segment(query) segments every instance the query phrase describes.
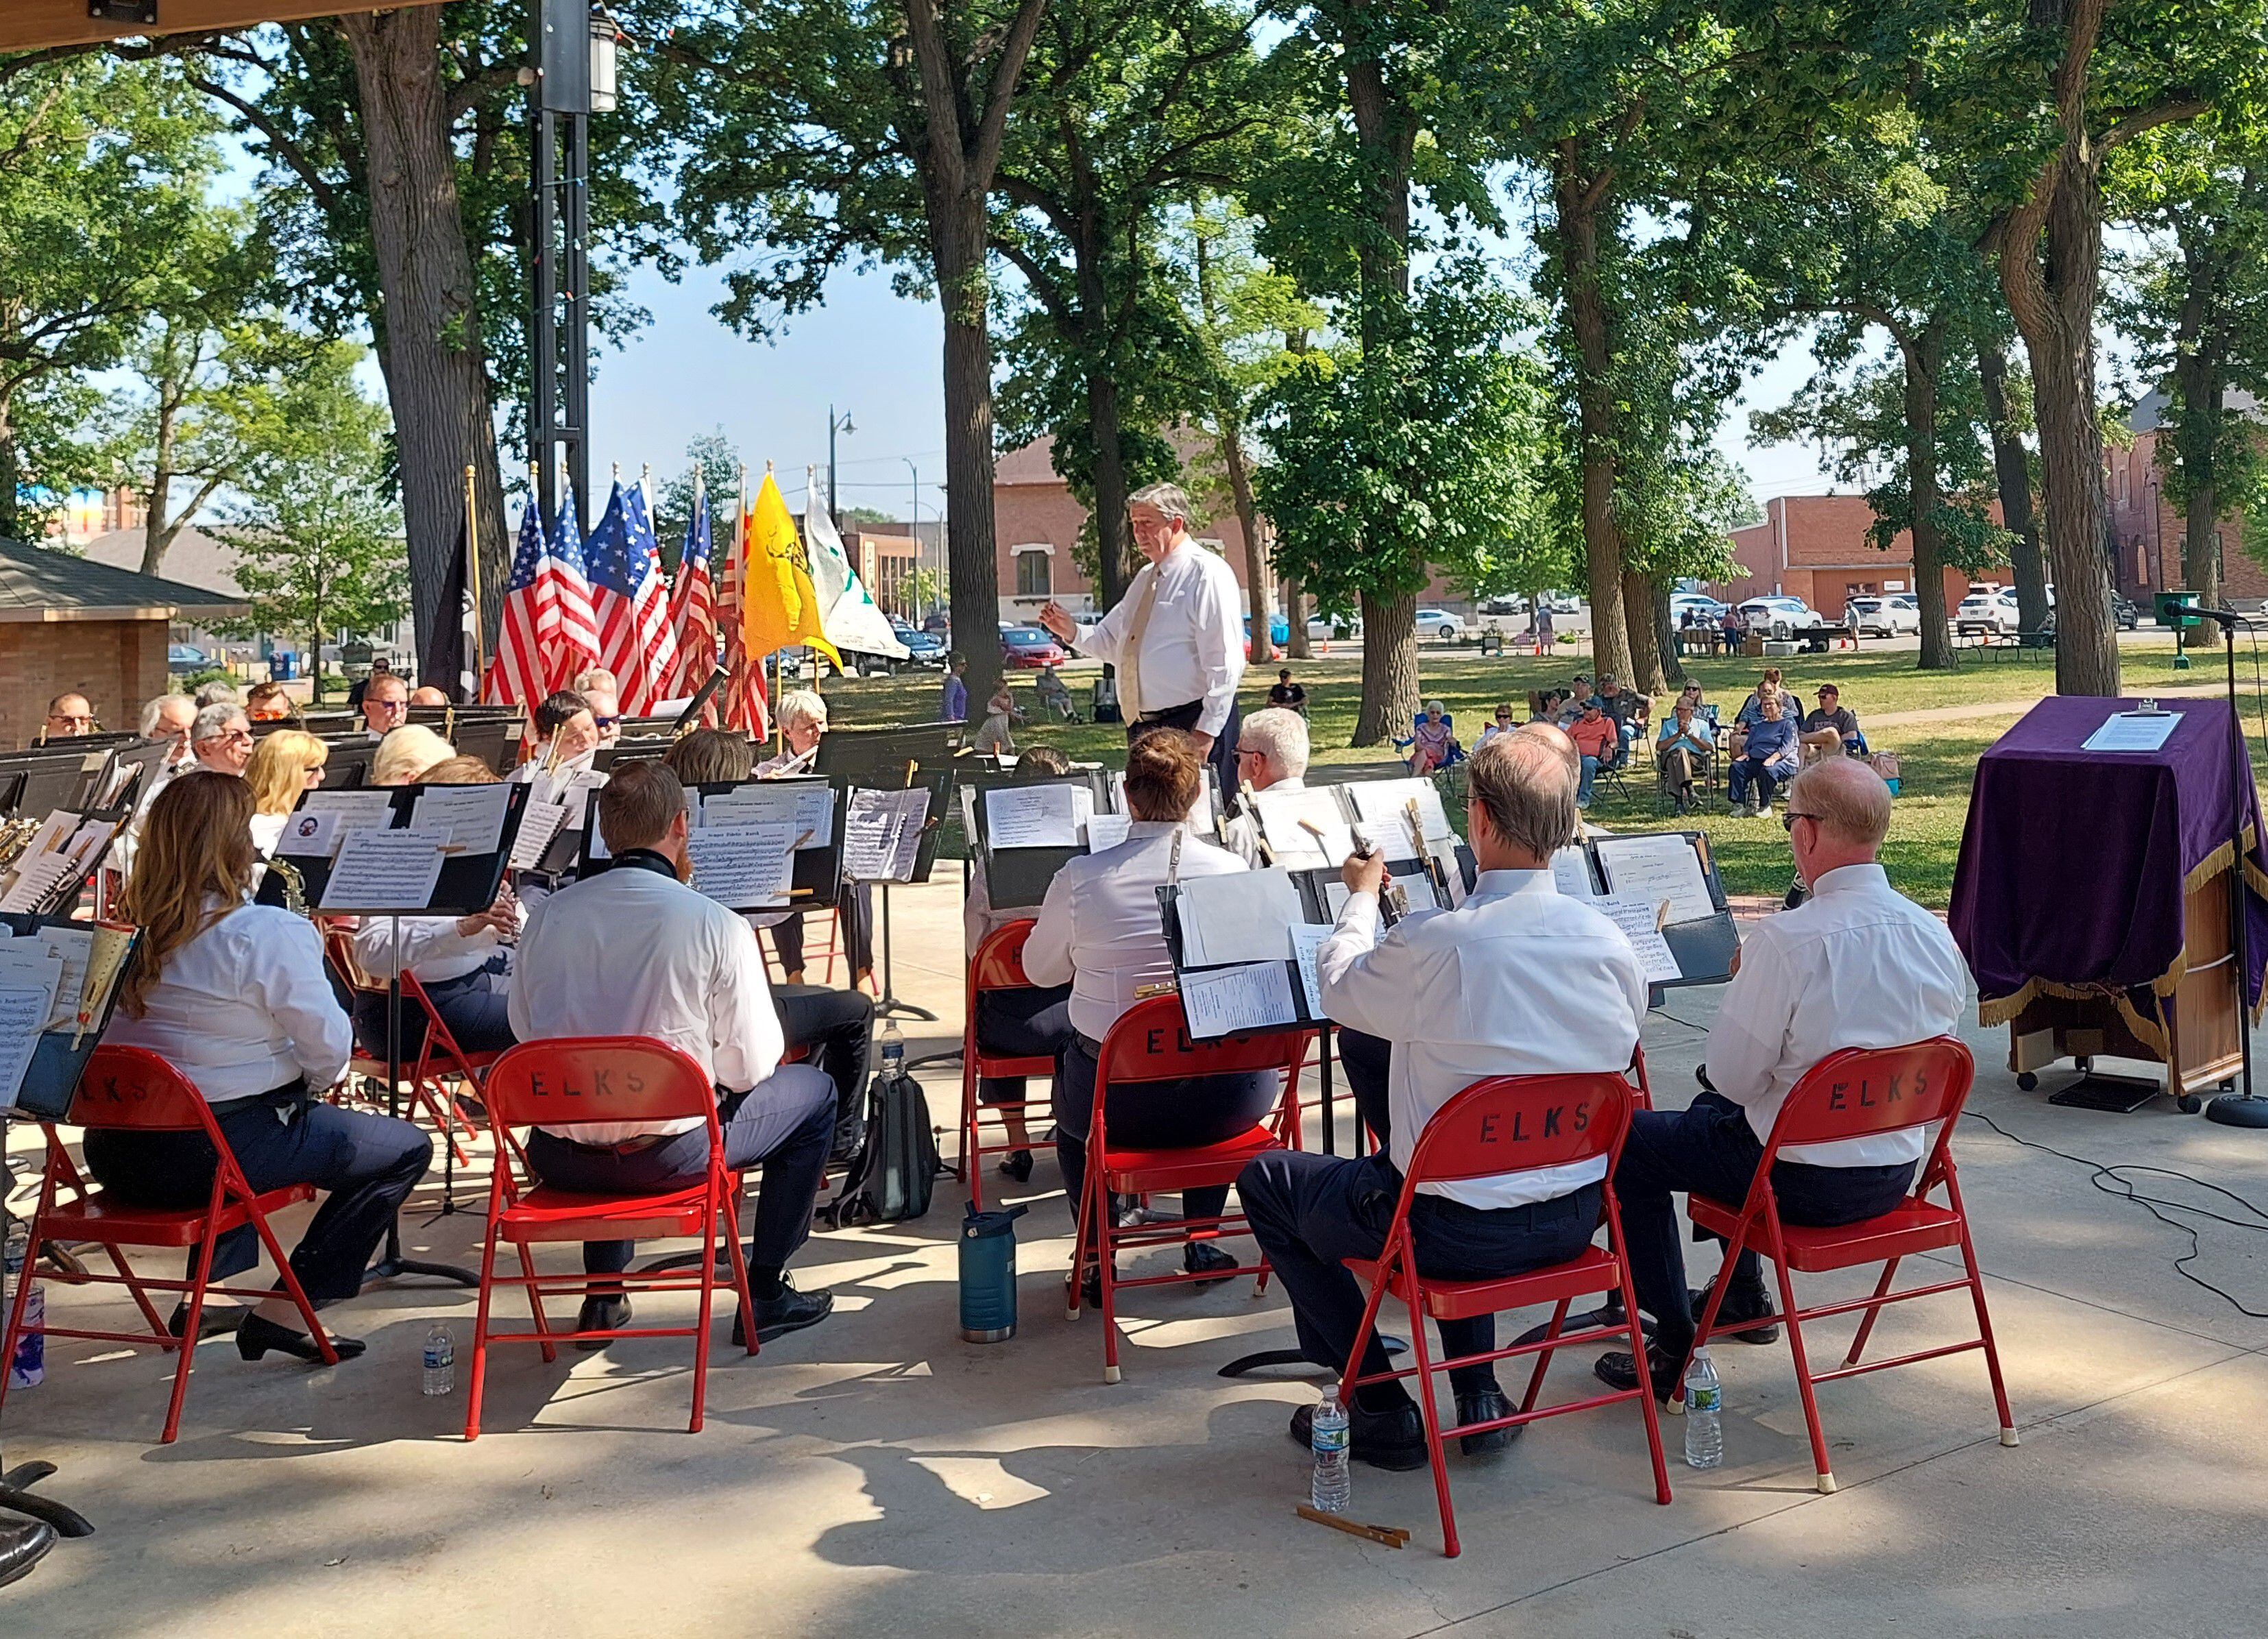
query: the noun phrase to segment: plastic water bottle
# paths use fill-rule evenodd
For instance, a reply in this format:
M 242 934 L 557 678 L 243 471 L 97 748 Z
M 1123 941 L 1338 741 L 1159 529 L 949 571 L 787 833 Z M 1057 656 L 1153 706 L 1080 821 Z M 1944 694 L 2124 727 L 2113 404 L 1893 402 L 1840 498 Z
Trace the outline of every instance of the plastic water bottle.
M 880 1037 L 882 1072 L 885 1080 L 895 1080 L 904 1074 L 905 1043 L 895 1019 L 885 1019 Z
M 445 1397 L 454 1393 L 454 1350 L 453 1336 L 446 1325 L 436 1323 L 430 1330 L 423 1345 L 422 1392 L 425 1397 Z
M 1697 1351 L 1685 1378 L 1684 1457 L 1688 1466 L 1697 1469 L 1710 1469 L 1722 1465 L 1723 1442 L 1720 1420 L 1722 1387 L 1705 1348 Z
M 1316 1408 L 1310 1426 L 1314 1467 L 1311 1487 L 1311 1505 L 1319 1511 L 1335 1513 L 1344 1510 L 1351 1496 L 1349 1467 L 1349 1414 L 1334 1393 L 1327 1393 Z
M 45 1336 L 38 1330 L 44 1323 L 45 1289 L 35 1285 L 30 1293 L 24 1318 L 25 1330 L 11 1360 L 4 1362 L 11 1388 L 34 1387 L 44 1380 Z M 0 1250 L 0 1268 L 4 1268 L 5 1279 L 0 1279 L 0 1322 L 4 1322 L 11 1303 L 15 1282 L 26 1278 L 31 1253 L 28 1224 L 11 1221 L 4 1250 Z

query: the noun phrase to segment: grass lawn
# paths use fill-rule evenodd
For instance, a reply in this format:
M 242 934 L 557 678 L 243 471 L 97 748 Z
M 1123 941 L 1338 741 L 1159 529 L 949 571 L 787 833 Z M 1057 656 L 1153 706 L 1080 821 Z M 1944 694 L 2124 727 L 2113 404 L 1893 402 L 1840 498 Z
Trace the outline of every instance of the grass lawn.
M 1976 761 L 2030 703 L 2054 690 L 2052 655 L 2036 654 L 1984 662 L 1971 656 L 1954 673 L 1921 673 L 1911 652 L 1877 648 L 1778 661 L 1807 700 L 1820 682 L 1833 681 L 1863 723 L 1886 713 L 1947 707 L 1976 706 L 1981 714 L 1956 721 L 1889 726 L 1868 735 L 1876 749 L 1896 750 L 1902 759 L 1902 790 L 1885 855 L 1895 882 L 1921 903 L 1940 909 L 1948 903 Z M 1778 895 L 1788 885 L 1791 860 L 1780 821 L 1731 818 L 1720 793 L 1707 812 L 1679 820 L 1658 808 L 1649 764 L 1629 775 L 1626 796 L 1602 786 L 1589 817 L 1613 830 L 1699 829 L 1709 832 L 1728 891 Z M 1425 694 L 1444 700 L 1469 745 L 1503 700 L 1525 721 L 1528 690 L 1559 685 L 1590 662 L 1565 651 L 1552 657 L 1494 657 L 1427 644 L 1421 659 Z M 1360 657 L 1330 656 L 1293 664 L 1295 674 L 1308 691 L 1314 764 L 1378 765 L 1395 757 L 1390 746 L 1349 747 L 1359 701 Z M 849 727 L 933 719 L 939 694 L 936 673 L 892 678 L 832 679 L 825 685 L 836 722 Z M 1123 762 L 1123 736 L 1118 726 L 1047 724 L 1020 676 L 1015 689 L 1033 720 L 1016 733 L 1019 745 L 1050 743 L 1081 761 Z M 2199 656 L 2187 672 L 2176 672 L 2169 639 L 2126 644 L 2123 656 L 2125 692 L 2212 685 L 2220 675 L 2217 656 Z M 1754 685 L 1764 661 L 1688 659 L 1687 669 L 1728 715 Z M 1268 668 L 1248 670 L 1241 704 L 1247 713 L 1261 706 L 1274 676 Z M 2239 653 L 2240 701 L 2250 724 L 2260 705 L 2248 653 Z M 1091 674 L 1078 668 L 1066 676 L 1083 705 Z M 948 853 L 958 851 L 957 823 L 945 838 Z

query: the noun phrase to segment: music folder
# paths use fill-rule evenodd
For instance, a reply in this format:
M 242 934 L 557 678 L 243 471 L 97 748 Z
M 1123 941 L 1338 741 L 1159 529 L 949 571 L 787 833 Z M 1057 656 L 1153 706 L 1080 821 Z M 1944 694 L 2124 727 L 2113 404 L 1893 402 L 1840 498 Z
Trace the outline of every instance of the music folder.
M 1319 1028 L 1329 1023 L 1315 993 L 1314 949 L 1332 925 L 1321 882 L 1322 873 L 1273 870 L 1186 879 L 1156 888 L 1167 949 L 1182 998 L 1184 1017 L 1192 1040 L 1219 1040 L 1228 1037 Z M 1185 894 L 1191 902 L 1187 920 L 1182 911 Z M 1222 901 L 1217 908 L 1204 903 L 1215 896 Z M 1215 891 L 1214 883 L 1237 885 Z M 1270 954 L 1280 940 L 1281 955 Z
M 794 824 L 802 845 L 794 847 L 789 902 L 731 905 L 734 910 L 803 910 L 829 908 L 837 903 L 843 875 L 845 792 L 839 784 L 813 776 L 782 776 L 735 781 L 708 782 L 687 787 L 689 810 L 697 804 L 699 826 L 777 821 Z M 563 827 L 547 847 L 535 870 L 540 874 L 593 876 L 608 868 L 609 857 L 597 824 L 598 793 L 591 793 L 582 828 Z M 824 823 L 810 809 L 820 793 L 826 797 Z M 773 798 L 782 799 L 777 815 L 770 810 Z M 701 886 L 696 866 L 696 888 Z
M 990 798 L 993 793 L 1063 786 L 1086 789 L 1093 814 L 1109 815 L 1114 783 L 1108 771 L 1097 769 L 1042 779 L 1017 779 L 1012 774 L 975 772 L 962 782 L 963 809 L 970 848 L 983 860 L 990 901 L 997 908 L 1010 909 L 1036 906 L 1043 901 L 1049 887 L 1065 862 L 1094 851 L 1092 840 L 1084 837 L 1068 845 L 1057 842 L 1028 846 L 996 846 L 991 832 Z
M 531 790 L 523 784 L 412 786 L 344 792 L 316 791 L 303 793 L 254 895 L 257 903 L 325 915 L 471 916 L 488 911 L 497 897 Z M 407 831 L 414 825 L 436 833 L 439 863 L 419 904 L 327 904 L 327 891 L 346 839 L 358 830 Z M 459 803 L 467 793 L 501 793 L 503 813 L 491 843 L 485 829 L 473 830 L 461 821 L 446 839 L 438 834 L 447 827 L 431 816 L 418 820 L 419 800 L 430 790 L 447 803 Z M 296 885 L 304 903 L 292 908 L 290 897 Z
M 1649 965 L 1648 983 L 1654 991 L 1727 982 L 1741 942 L 1716 862 L 1705 832 L 1602 833 L 1579 840 L 1554 863 L 1565 892 L 1587 886 L 1594 899 L 1636 901 L 1652 908 L 1653 924 L 1679 972 L 1673 978 Z M 1673 842 L 1691 852 L 1690 860 L 1670 845 Z M 1572 880 L 1580 868 L 1581 883 Z
M 121 978 L 139 931 L 122 923 L 75 921 L 67 915 L 45 916 L 0 914 L 0 926 L 10 936 L 0 946 L 39 942 L 63 955 L 64 981 L 56 991 L 50 1015 L 39 1031 L 12 1097 L 0 1086 L 0 1121 L 13 1117 L 55 1121 L 66 1116 L 87 1062 L 110 1022 Z

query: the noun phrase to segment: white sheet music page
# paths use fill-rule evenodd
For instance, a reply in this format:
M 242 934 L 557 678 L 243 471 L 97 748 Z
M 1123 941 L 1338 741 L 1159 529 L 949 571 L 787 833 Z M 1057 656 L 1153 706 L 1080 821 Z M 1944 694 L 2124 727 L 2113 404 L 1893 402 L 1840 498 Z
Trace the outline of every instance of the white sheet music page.
M 1678 832 L 1601 837 L 1593 842 L 1610 897 L 1641 900 L 1656 907 L 1668 906 L 1666 923 L 1677 924 L 1707 919 L 1717 913 L 1698 854 L 1690 840 Z
M 465 853 L 485 854 L 497 852 L 507 811 L 510 787 L 502 784 L 430 786 L 420 792 L 413 806 L 412 828 L 438 827 L 448 830 L 451 845 Z
M 1329 787 L 1292 790 L 1276 788 L 1256 793 L 1253 808 L 1276 864 L 1290 869 L 1338 868 L 1354 848 L 1354 838 L 1336 791 Z M 1322 833 L 1320 838 L 1306 828 L 1310 825 Z
M 1182 975 L 1179 990 L 1190 1034 L 1196 1038 L 1215 1038 L 1229 1034 L 1297 1023 L 1298 1015 L 1291 991 L 1292 971 L 1286 959 Z
M 1579 845 L 1570 845 L 1557 850 L 1551 858 L 1551 869 L 1557 891 L 1565 896 L 1583 899 L 1592 899 L 1597 897 L 1586 851 Z
M 320 909 L 372 912 L 423 912 L 430 904 L 442 867 L 450 833 L 438 828 L 393 830 L 365 828 L 344 834 L 320 899 Z
M 508 863 L 510 869 L 534 870 L 553 838 L 566 823 L 570 810 L 564 802 L 547 803 L 532 801 L 525 808 Z
M 983 793 L 988 841 L 994 851 L 1033 847 L 1072 848 L 1079 845 L 1079 827 L 1092 809 L 1092 795 L 1084 785 L 1057 784 L 993 788 Z
M 792 836 L 806 836 L 803 849 L 821 849 L 832 843 L 834 793 L 828 786 L 754 781 L 706 795 L 702 801 L 702 823 L 706 826 L 778 823 L 792 826 Z
M 793 871 L 793 839 L 799 834 L 792 820 L 770 823 L 706 825 L 689 834 L 688 845 L 693 868 L 693 887 L 702 894 L 733 910 L 778 909 L 789 904 Z
M 1298 890 L 1288 871 L 1279 868 L 1182 879 L 1177 897 L 1186 967 L 1285 959 L 1287 929 L 1305 920 Z
M 1428 843 L 1453 838 L 1454 834 L 1435 785 L 1431 779 L 1411 778 L 1408 779 L 1347 783 L 1344 788 L 1355 803 L 1357 818 L 1367 822 L 1391 822 L 1407 832 L 1407 804 L 1414 799 L 1418 803 L 1421 828 Z
M 1091 854 L 1125 842 L 1130 833 L 1131 816 L 1122 814 L 1095 813 L 1089 816 L 1084 826 L 1086 846 Z
M 1318 955 L 1321 945 L 1334 930 L 1329 925 L 1303 923 L 1291 927 L 1289 934 L 1293 959 L 1296 963 L 1309 1015 L 1318 1020 L 1325 1016 L 1320 990 Z
M 844 819 L 843 875 L 850 880 L 902 882 L 910 880 L 927 816 L 929 792 L 924 786 L 896 791 L 852 790 Z
M 1657 906 L 1639 900 L 1609 897 L 1594 900 L 1594 907 L 1612 919 L 1629 941 L 1649 983 L 1670 983 L 1683 978 L 1682 968 L 1656 925 Z

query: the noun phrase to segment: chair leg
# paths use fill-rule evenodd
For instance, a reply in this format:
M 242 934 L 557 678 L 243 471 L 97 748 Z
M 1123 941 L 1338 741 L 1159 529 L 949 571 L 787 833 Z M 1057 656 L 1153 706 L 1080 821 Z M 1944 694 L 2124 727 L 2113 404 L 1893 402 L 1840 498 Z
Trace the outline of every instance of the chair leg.
M 1534 1409 L 1556 1348 L 1548 1347 L 1539 1353 L 1528 1388 L 1519 1408 L 1522 1414 Z M 1563 1297 L 1557 1304 L 1546 1334 L 1547 1340 L 1556 1340 L 1561 1333 L 1572 1301 Z
M 1902 1259 L 1894 1257 L 1888 1261 L 1873 1295 L 1875 1306 L 1867 1310 L 1845 1360 L 1845 1366 L 1857 1364 L 1872 1330 L 1881 1311 L 1881 1301 L 1887 1296 Z
M 1090 1155 L 1089 1185 L 1097 1194 L 1096 1206 L 1097 1239 L 1101 1252 L 1098 1273 L 1104 1346 L 1104 1383 L 1113 1385 L 1121 1380 L 1116 1320 L 1115 1246 L 1113 1243 L 1116 1229 L 1109 1207 L 1104 1171 L 1099 1154 Z
M 465 1438 L 469 1443 L 478 1438 L 494 1284 L 494 1267 L 500 1229 L 493 1198 L 485 1229 L 472 1354 L 471 1376 L 468 1399 Z
M 0 1329 L 0 1407 L 4 1407 L 13 1373 L 11 1368 L 22 1334 L 30 1295 L 36 1280 L 37 1258 L 28 1258 L 14 1286 L 5 1329 Z M 33 1222 L 33 1245 L 38 1244 L 40 1214 L 36 1211 Z M 43 1187 L 42 1208 L 52 1201 L 52 1181 Z
M 1615 1244 L 1619 1262 L 1620 1292 L 1638 1378 L 1638 1399 L 1657 1488 L 1657 1502 L 1665 1506 L 1672 1501 L 1665 1453 L 1646 1351 L 1646 1340 L 1638 1318 L 1639 1310 L 1625 1255 L 1622 1253 L 1618 1231 Z
M 1089 1247 L 1089 1238 L 1094 1219 L 1093 1178 L 1090 1175 L 1088 1188 L 1083 1191 L 1076 1210 L 1073 1258 L 1068 1279 L 1066 1303 L 1067 1318 L 1077 1320 L 1082 1312 L 1081 1288 Z
M 277 1269 L 279 1281 L 305 1322 L 326 1366 L 335 1366 L 340 1362 L 325 1328 L 320 1323 L 314 1309 L 264 1214 L 254 1204 L 247 1184 L 243 1199 L 249 1220 Z M 186 1352 L 193 1352 L 195 1318 L 191 1315 Z M 210 1261 L 210 1237 L 206 1251 Z
M 1815 1387 L 1801 1333 L 1791 1276 L 1785 1259 L 1785 1249 L 1775 1216 L 1767 1216 L 1766 1228 L 1771 1243 L 1770 1251 L 1781 1297 L 1798 1385 L 1815 1463 L 1817 1488 L 1822 1494 L 1831 1494 L 1837 1489 L 1817 1407 Z
M 1668 1403 L 1672 1414 L 1682 1414 L 1684 1409 L 1683 1382 L 1694 1356 L 1712 1335 L 1739 1255 L 1746 1244 L 1750 1226 L 1744 1221 L 1738 1228 L 1733 1239 L 1727 1245 L 1719 1271 L 1711 1284 L 1708 1300 L 1697 1324 L 1694 1338 L 1678 1368 L 1678 1381 L 1672 1386 Z M 1786 1306 L 1792 1309 L 1792 1299 Z
M 703 1216 L 704 1239 L 710 1243 L 702 1248 L 697 1320 L 695 1336 L 695 1363 L 692 1410 L 688 1433 L 699 1434 L 703 1425 L 705 1412 L 705 1395 L 715 1289 L 713 1235 L 723 1216 L 721 1184 L 713 1178 L 713 1163 L 710 1208 Z
M 1962 1225 L 1961 1247 L 2000 1427 L 1999 1443 L 2006 1448 L 2020 1443 L 2011 1412 L 1983 1288 L 1981 1270 L 1977 1266 L 1964 1214 Z M 1957 1190 L 1953 1199 L 1958 1210 Z
M 193 1362 L 205 1294 L 209 1281 L 216 1237 L 215 1214 L 209 1218 L 189 1290 L 183 1336 L 176 1352 L 177 1364 L 160 1443 L 170 1444 L 176 1439 Z
M 1413 1296 L 1408 1306 L 1411 1333 L 1411 1346 L 1416 1357 L 1416 1396 L 1420 1413 L 1444 1534 L 1446 1557 L 1459 1557 L 1461 1546 L 1454 1522 L 1446 1459 L 1446 1449 L 1440 1428 L 1432 1381 L 1433 1367 L 1426 1339 L 1426 1324 L 1423 1310 Z
M 549 1340 L 550 1332 L 540 1290 L 535 1283 L 536 1272 L 532 1257 L 532 1247 L 526 1242 L 515 1242 L 515 1248 L 523 1275 L 526 1277 L 526 1290 L 530 1305 L 534 1325 L 539 1336 L 547 1340 L 538 1346 L 545 1364 L 555 1363 L 557 1358 L 556 1347 Z
M 981 1157 L 976 1155 L 979 1114 L 976 1099 L 976 1078 L 974 1072 L 973 1031 L 964 1037 L 960 1155 L 956 1165 L 956 1178 L 968 1185 L 971 1205 L 982 1212 Z
M 761 1351 L 746 1259 L 740 1234 L 737 1199 L 728 1191 L 724 1202 L 724 1215 L 731 1267 L 739 1315 L 741 1319 L 746 1355 L 754 1356 Z

